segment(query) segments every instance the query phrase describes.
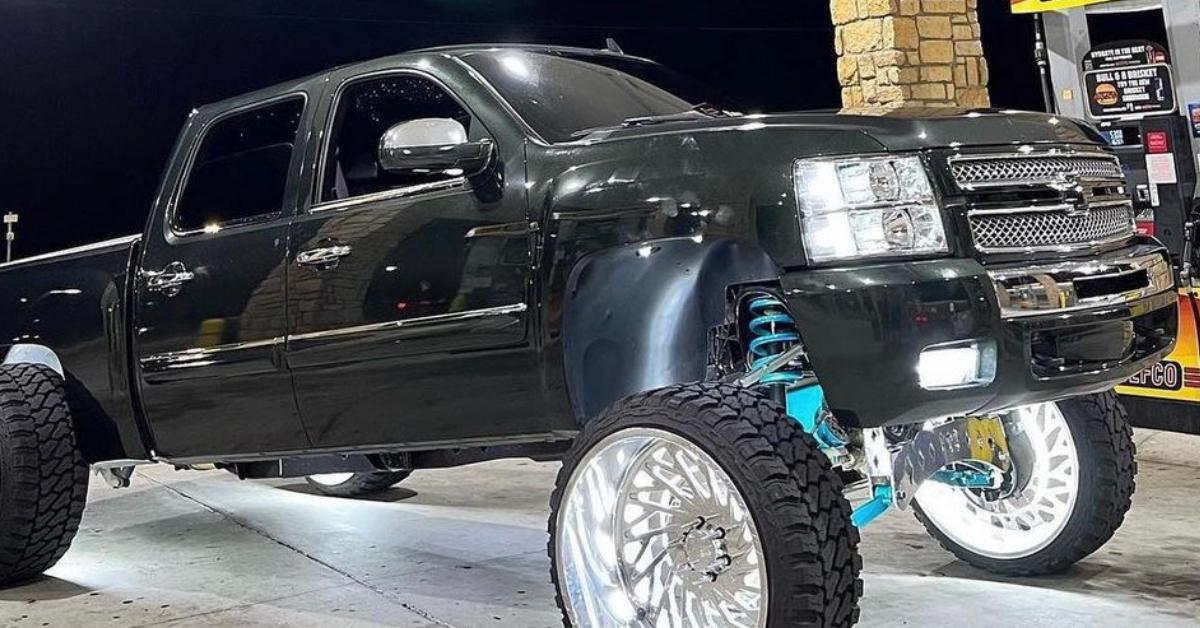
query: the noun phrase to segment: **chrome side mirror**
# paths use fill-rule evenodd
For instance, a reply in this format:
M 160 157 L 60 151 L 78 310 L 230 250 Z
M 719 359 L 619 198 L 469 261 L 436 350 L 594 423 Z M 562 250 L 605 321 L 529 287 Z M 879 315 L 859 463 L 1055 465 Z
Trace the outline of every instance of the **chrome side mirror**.
M 447 118 L 424 118 L 412 120 L 394 125 L 383 134 L 379 146 L 379 164 L 383 170 L 393 173 L 418 174 L 443 174 L 470 176 L 480 173 L 489 165 L 493 157 L 494 148 L 491 140 L 468 141 L 466 129 L 458 121 Z

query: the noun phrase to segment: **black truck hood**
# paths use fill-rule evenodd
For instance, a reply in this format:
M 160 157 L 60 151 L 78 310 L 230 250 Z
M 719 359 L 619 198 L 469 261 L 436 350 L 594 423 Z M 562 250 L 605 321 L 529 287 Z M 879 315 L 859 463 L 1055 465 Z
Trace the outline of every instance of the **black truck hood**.
M 786 128 L 836 132 L 857 132 L 870 137 L 881 145 L 881 150 L 904 151 L 941 147 L 1054 143 L 1061 144 L 1102 143 L 1102 138 L 1083 121 L 1041 113 L 997 109 L 901 108 L 874 112 L 804 112 L 754 115 L 735 117 L 698 117 L 693 120 L 664 122 L 599 131 L 584 139 L 584 143 L 678 133 Z

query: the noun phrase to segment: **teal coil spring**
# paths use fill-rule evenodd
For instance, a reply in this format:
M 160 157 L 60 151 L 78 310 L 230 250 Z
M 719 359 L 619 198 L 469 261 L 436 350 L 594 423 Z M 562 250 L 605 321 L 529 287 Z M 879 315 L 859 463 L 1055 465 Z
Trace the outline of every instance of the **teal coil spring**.
M 759 381 L 759 386 L 774 386 L 782 389 L 785 393 L 787 411 L 806 431 L 814 436 L 823 448 L 836 448 L 845 446 L 845 441 L 830 425 L 826 419 L 830 415 L 824 397 L 823 391 L 815 379 L 794 364 L 787 364 L 774 371 L 763 376 Z M 758 369 L 770 363 L 801 340 L 795 322 L 780 300 L 769 296 L 758 296 L 749 301 L 748 309 L 751 316 L 748 326 L 752 338 L 747 346 L 750 356 L 750 370 Z
M 768 364 L 795 343 L 800 341 L 795 322 L 779 300 L 773 297 L 764 296 L 752 299 L 747 306 L 751 316 L 748 325 L 752 338 L 748 346 L 751 370 L 760 368 Z M 775 385 L 788 386 L 799 382 L 804 376 L 799 371 L 785 367 L 763 377 L 760 381 L 760 385 Z

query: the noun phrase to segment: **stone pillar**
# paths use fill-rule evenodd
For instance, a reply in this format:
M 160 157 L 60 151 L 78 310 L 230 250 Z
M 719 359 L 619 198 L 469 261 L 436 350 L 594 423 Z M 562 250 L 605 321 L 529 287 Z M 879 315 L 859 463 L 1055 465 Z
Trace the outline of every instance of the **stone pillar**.
M 987 87 L 988 71 L 981 43 L 976 0 L 830 0 L 842 100 L 844 108 L 898 107 L 906 105 L 984 107 L 991 105 Z

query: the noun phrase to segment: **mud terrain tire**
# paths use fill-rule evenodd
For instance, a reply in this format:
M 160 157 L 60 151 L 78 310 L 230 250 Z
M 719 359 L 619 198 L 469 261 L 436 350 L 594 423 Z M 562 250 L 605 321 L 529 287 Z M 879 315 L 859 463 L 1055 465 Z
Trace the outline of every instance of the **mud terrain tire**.
M 1057 402 L 1074 442 L 1079 464 L 1077 496 L 1064 528 L 1043 548 L 1029 555 L 1012 558 L 990 557 L 971 550 L 947 536 L 914 500 L 914 511 L 917 517 L 942 547 L 964 562 L 992 573 L 1009 576 L 1037 576 L 1061 572 L 1102 547 L 1122 524 L 1131 503 L 1137 469 L 1134 445 L 1126 411 L 1112 391 L 1072 398 Z
M 635 395 L 616 403 L 585 427 L 564 459 L 551 500 L 549 557 L 557 601 L 568 628 L 584 628 L 573 621 L 563 583 L 560 530 L 560 516 L 574 472 L 595 446 L 621 432 L 650 429 L 680 437 L 717 462 L 744 499 L 756 525 L 766 564 L 767 584 L 766 627 L 808 627 L 835 628 L 852 626 L 859 617 L 858 600 L 862 591 L 859 533 L 850 523 L 851 507 L 842 493 L 842 482 L 814 441 L 784 409 L 761 394 L 748 389 L 715 383 L 697 383 L 670 387 Z
M 56 372 L 42 365 L 20 364 L 0 366 L 0 585 L 14 583 L 37 576 L 54 565 L 66 552 L 78 529 L 86 501 L 88 481 L 88 467 L 78 449 L 69 409 L 63 395 L 63 380 Z

